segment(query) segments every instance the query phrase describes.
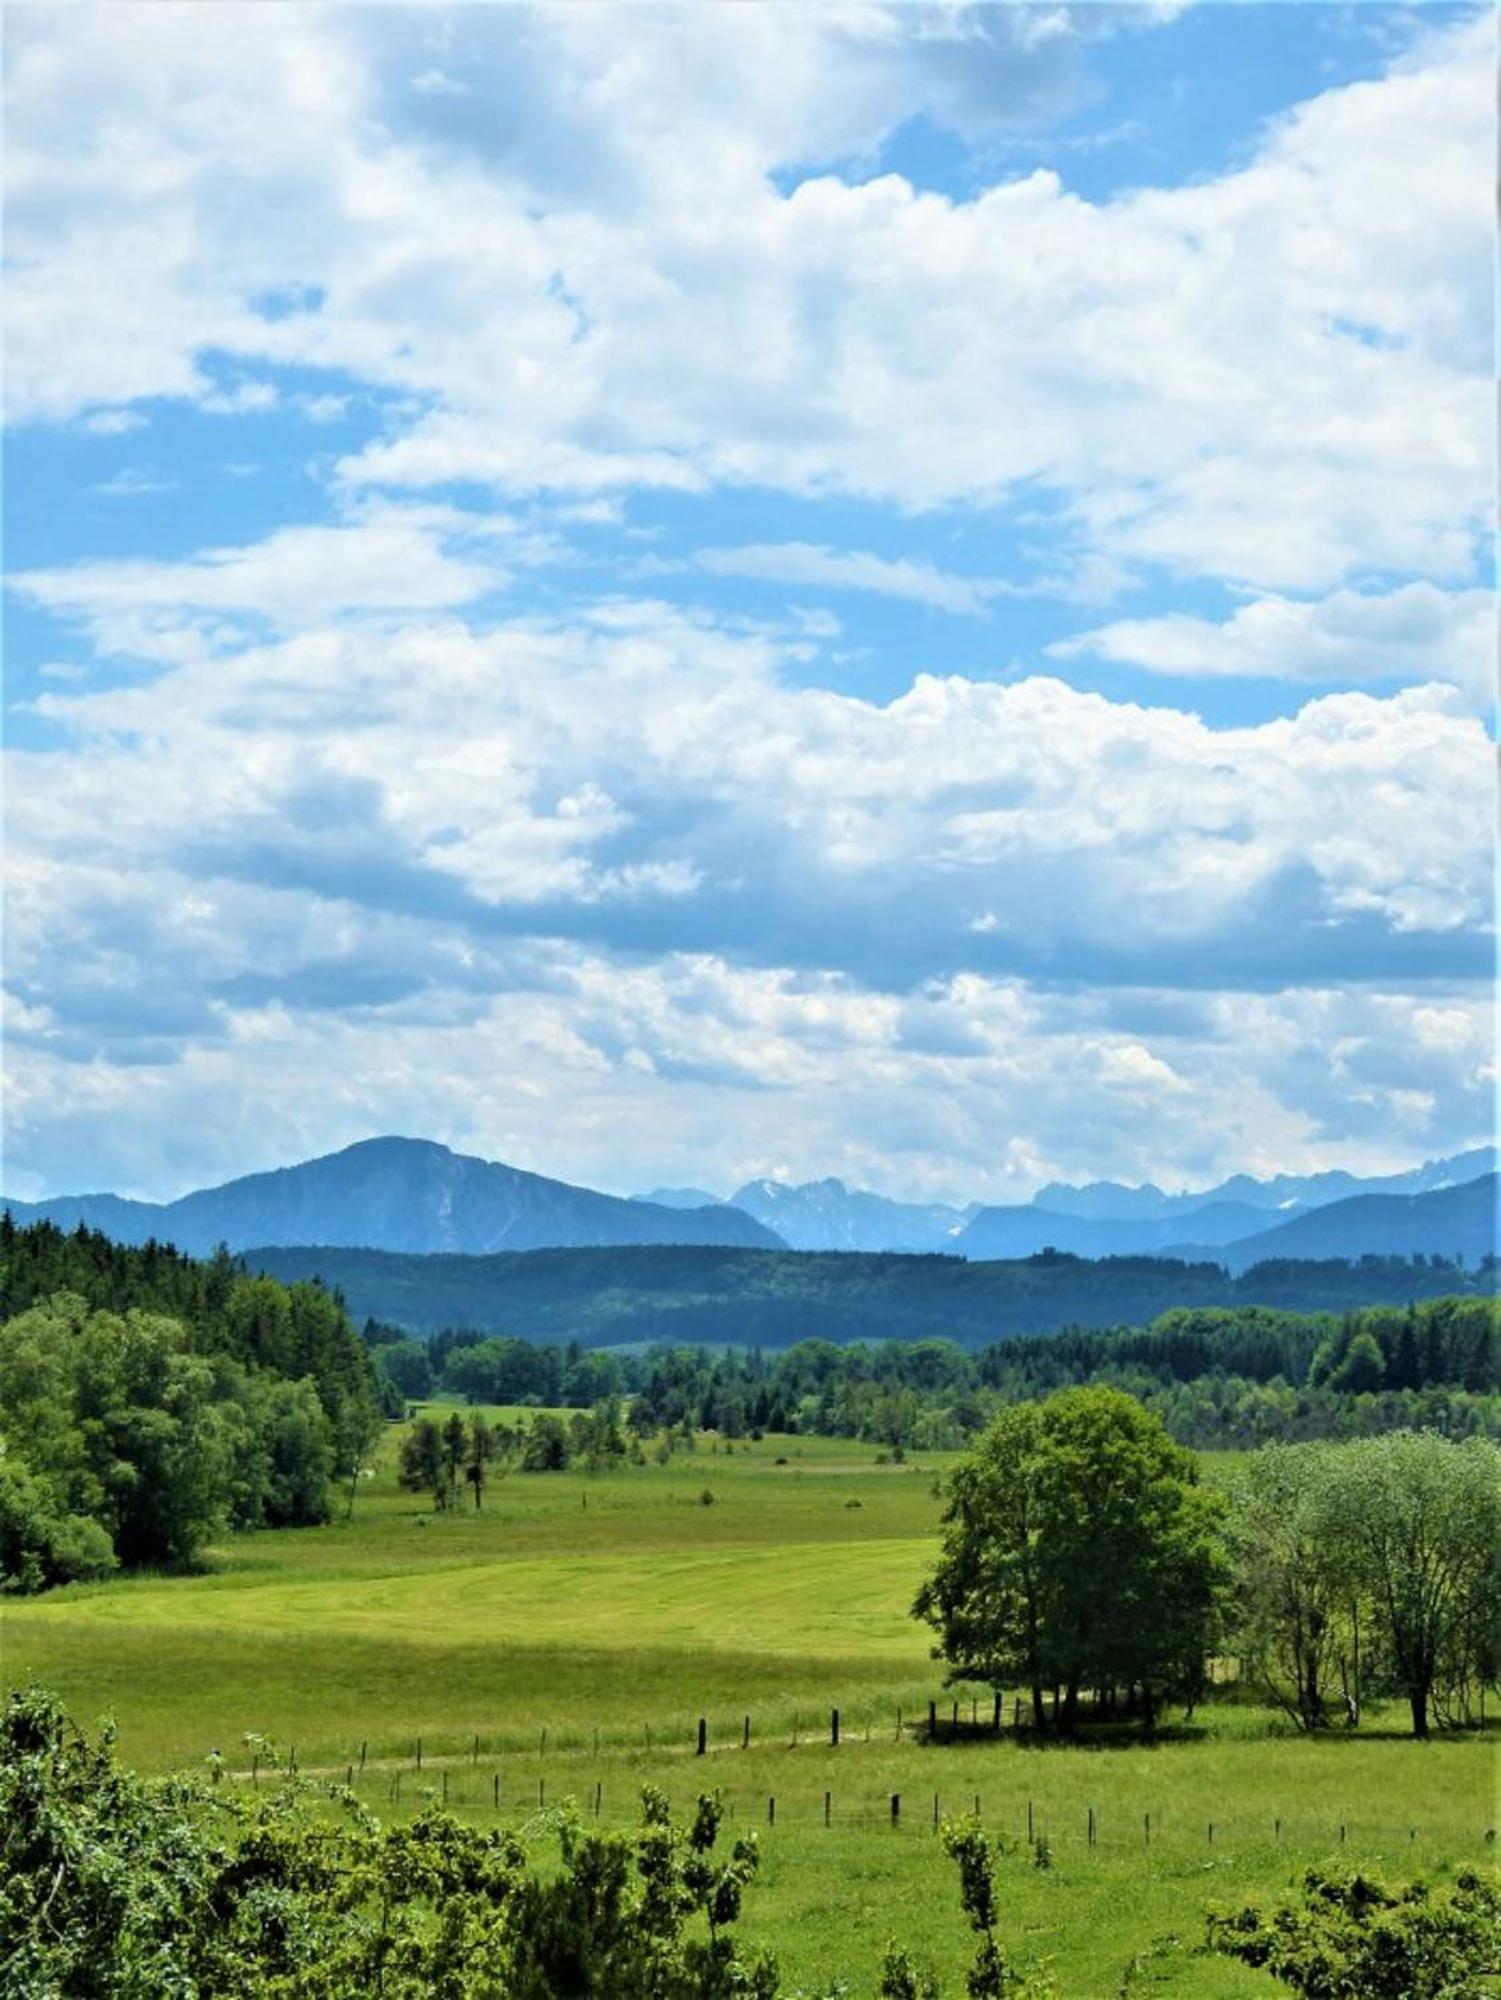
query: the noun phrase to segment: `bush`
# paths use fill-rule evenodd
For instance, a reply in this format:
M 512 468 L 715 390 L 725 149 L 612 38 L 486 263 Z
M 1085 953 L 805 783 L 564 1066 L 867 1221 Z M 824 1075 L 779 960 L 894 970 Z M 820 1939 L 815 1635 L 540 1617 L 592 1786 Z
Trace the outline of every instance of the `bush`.
M 1208 1919 L 1208 1942 L 1215 1950 L 1266 1971 L 1309 2000 L 1339 2000 L 1358 1995 L 1361 2000 L 1480 2000 L 1495 1967 L 1501 1899 L 1496 1880 L 1473 1873 L 1460 1873 L 1452 1890 L 1435 1891 L 1418 1881 L 1393 1889 L 1363 1874 L 1329 1875 L 1310 1870 L 1304 1877 L 1302 1902 L 1265 1914 L 1254 1905 Z
M 108 1534 L 95 1520 L 64 1510 L 46 1483 L 33 1478 L 18 1458 L 6 1455 L 0 1442 L 0 1593 L 30 1594 L 58 1584 L 101 1576 L 115 1567 L 115 1558 Z
M 562 1993 L 601 2000 L 774 2000 L 778 1979 L 770 1958 L 744 1958 L 731 1931 L 758 1860 L 754 1836 L 740 1837 L 727 1857 L 716 1850 L 722 1809 L 706 1796 L 686 1831 L 675 1825 L 660 1793 L 643 1793 L 643 1827 L 634 1837 L 586 1831 L 569 1811 L 557 1816 L 564 1867 L 539 1875 L 513 1834 L 476 1831 L 429 1807 L 408 1825 L 384 1827 L 340 1790 L 288 1779 L 272 1792 L 243 1797 L 231 1786 L 181 1778 L 149 1784 L 117 1766 L 110 1735 L 91 1745 L 72 1729 L 53 1698 L 35 1689 L 13 1694 L 0 1718 L 0 1962 L 7 1994 L 129 2000 L 170 1993 L 261 2000 L 270 1992 L 327 2000 L 378 1992 L 388 2000 L 549 2000 Z M 707 1935 L 684 1935 L 696 1919 Z

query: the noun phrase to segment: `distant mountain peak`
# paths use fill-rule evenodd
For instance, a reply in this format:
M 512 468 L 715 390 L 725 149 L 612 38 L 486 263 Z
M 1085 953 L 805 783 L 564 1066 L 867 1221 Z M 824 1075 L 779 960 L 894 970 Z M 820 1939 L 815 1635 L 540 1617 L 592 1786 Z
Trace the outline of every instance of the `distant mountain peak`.
M 10 1204 L 18 1220 L 48 1218 L 70 1228 L 82 1221 L 128 1243 L 152 1236 L 199 1255 L 224 1241 L 232 1250 L 269 1245 L 360 1248 L 420 1254 L 652 1244 L 694 1244 L 738 1248 L 784 1248 L 782 1237 L 740 1209 L 722 1205 L 679 1209 L 620 1198 L 449 1149 L 438 1142 L 384 1134 L 299 1164 L 247 1176 L 164 1203 L 123 1202 L 114 1197 L 67 1197 L 36 1204 Z

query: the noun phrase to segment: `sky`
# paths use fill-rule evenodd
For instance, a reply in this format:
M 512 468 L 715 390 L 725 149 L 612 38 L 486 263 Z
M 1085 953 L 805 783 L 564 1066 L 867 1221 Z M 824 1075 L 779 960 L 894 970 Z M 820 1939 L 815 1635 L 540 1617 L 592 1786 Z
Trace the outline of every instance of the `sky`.
M 1390 1170 L 1489 1139 L 1493 1122 L 1491 10 L 1435 5 L 690 4 L 258 6 L 115 2 L 5 8 L 5 1191 L 18 1198 L 103 1189 L 157 1198 L 395 1131 L 613 1191 L 829 1175 L 905 1198 L 1017 1201 L 1054 1178 L 1202 1186 L 1230 1171 Z

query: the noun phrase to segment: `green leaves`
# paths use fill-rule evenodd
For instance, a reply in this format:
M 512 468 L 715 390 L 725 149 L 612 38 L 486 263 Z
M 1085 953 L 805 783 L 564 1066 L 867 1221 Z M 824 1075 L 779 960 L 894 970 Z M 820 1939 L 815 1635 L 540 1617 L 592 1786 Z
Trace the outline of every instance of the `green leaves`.
M 726 1859 L 717 1852 L 723 1812 L 716 1798 L 703 1797 L 685 1834 L 655 1790 L 643 1794 L 643 1829 L 634 1837 L 587 1830 L 568 1810 L 559 1817 L 562 1869 L 539 1873 L 514 1835 L 471 1828 L 430 1805 L 408 1824 L 385 1828 L 338 1789 L 292 1780 L 247 1797 L 226 1780 L 143 1782 L 116 1767 L 111 1739 L 86 1743 L 48 1695 L 32 1689 L 12 1695 L 0 1719 L 0 1990 L 45 2000 L 76 1992 L 107 2000 L 214 1994 L 217 2000 L 333 2000 L 371 1992 L 391 2000 L 673 2000 L 774 2000 L 778 1978 L 769 1957 L 745 1958 L 730 1931 L 758 1862 L 754 1840 L 739 1839 Z
M 1253 1905 L 1208 1919 L 1208 1941 L 1213 1949 L 1264 1970 L 1308 2000 L 1477 2000 L 1489 1989 L 1501 1927 L 1501 1894 L 1494 1877 L 1462 1872 L 1451 1890 L 1432 1890 L 1419 1881 L 1394 1889 L 1364 1874 L 1326 1876 L 1312 1870 L 1304 1876 L 1302 1901 L 1265 1914 Z
M 1003 1410 L 952 1479 L 941 1561 L 913 1607 L 940 1635 L 936 1650 L 956 1676 L 1033 1689 L 1034 1724 L 1042 1726 L 1044 1689 L 1061 1691 L 1061 1726 L 1072 1727 L 1080 1690 L 1138 1685 L 1150 1703 L 1165 1694 L 1196 1694 L 1213 1637 L 1227 1573 L 1218 1535 L 1221 1504 L 1197 1484 L 1193 1460 L 1135 1400 L 1115 1390 L 1092 1388 L 1065 1391 L 1042 1403 Z

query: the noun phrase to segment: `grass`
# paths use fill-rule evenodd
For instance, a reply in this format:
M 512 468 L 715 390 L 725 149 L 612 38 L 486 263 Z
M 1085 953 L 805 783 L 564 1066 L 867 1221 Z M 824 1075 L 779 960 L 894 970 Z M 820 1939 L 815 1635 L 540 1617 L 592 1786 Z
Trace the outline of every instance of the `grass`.
M 923 1741 L 928 1699 L 952 1702 L 907 1606 L 934 1552 L 942 1459 L 880 1466 L 871 1447 L 837 1440 L 770 1439 L 607 1475 L 514 1475 L 494 1485 L 483 1509 L 441 1516 L 394 1484 L 394 1438 L 346 1523 L 238 1540 L 195 1577 L 137 1577 L 7 1604 L 0 1632 L 5 1679 L 42 1678 L 84 1723 L 114 1713 L 125 1758 L 149 1770 L 198 1763 L 214 1747 L 243 1767 L 251 1731 L 340 1778 L 365 1755 L 362 1794 L 381 1811 L 406 1812 L 424 1786 L 446 1787 L 453 1807 L 488 1823 L 499 1817 L 550 1837 L 538 1809 L 570 1795 L 609 1824 L 628 1824 L 647 1777 L 685 1804 L 704 1786 L 721 1786 L 740 1824 L 762 1829 L 764 1861 L 743 1928 L 776 1948 L 792 1989 L 848 1978 L 853 1994 L 873 1993 L 885 1938 L 898 1934 L 955 1984 L 967 1947 L 953 1882 L 932 1835 L 933 1815 L 974 1805 L 1009 1839 L 1002 1884 L 1006 1937 L 1023 1956 L 1050 1955 L 1070 2000 L 1115 1996 L 1130 1958 L 1181 1938 L 1127 1990 L 1220 2000 L 1280 1991 L 1244 1966 L 1192 1956 L 1207 1903 L 1283 1893 L 1306 1865 L 1340 1856 L 1404 1875 L 1481 1857 L 1495 1814 L 1495 1758 L 1484 1739 L 1405 1741 L 1394 1712 L 1355 1734 L 1301 1741 L 1256 1707 L 1216 1702 L 1152 1747 L 1130 1738 L 1078 1748 L 1030 1746 L 1007 1735 Z M 1047 1833 L 1055 1865 L 1032 1866 L 1027 1807 L 1034 1833 Z M 694 1755 L 698 1717 L 710 1722 L 710 1754 Z M 841 1709 L 842 1744 L 828 1744 L 831 1707 Z

